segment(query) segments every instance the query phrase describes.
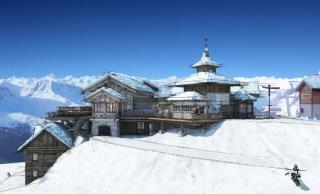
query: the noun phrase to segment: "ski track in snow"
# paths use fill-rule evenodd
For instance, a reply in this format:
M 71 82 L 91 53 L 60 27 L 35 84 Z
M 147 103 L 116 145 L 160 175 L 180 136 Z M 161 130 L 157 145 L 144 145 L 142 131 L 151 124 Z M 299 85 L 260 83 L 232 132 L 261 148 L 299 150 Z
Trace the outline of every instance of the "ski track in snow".
M 114 145 L 119 146 L 136 149 L 155 152 L 163 154 L 167 154 L 192 159 L 204 160 L 213 162 L 217 162 L 229 164 L 234 164 L 239 165 L 260 167 L 267 168 L 278 169 L 282 170 L 286 169 L 281 166 L 277 166 L 277 164 L 262 158 L 245 156 L 243 155 L 237 155 L 229 153 L 224 153 L 198 149 L 182 147 L 180 146 L 176 146 L 161 144 L 154 145 L 154 142 L 152 143 L 141 141 L 126 139 L 109 137 L 105 137 L 102 139 L 98 137 L 95 137 L 92 139 L 102 142 Z

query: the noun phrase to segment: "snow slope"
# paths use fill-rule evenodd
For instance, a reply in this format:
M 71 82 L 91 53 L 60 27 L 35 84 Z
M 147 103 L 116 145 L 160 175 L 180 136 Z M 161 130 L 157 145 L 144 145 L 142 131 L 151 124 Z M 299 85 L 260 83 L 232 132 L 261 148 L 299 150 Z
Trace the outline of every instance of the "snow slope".
M 318 194 L 320 190 L 319 180 L 320 176 L 320 152 L 319 148 L 320 128 L 320 123 L 315 121 L 292 120 L 286 119 L 279 119 L 275 120 L 229 120 L 213 125 L 209 130 L 195 131 L 189 131 L 188 135 L 180 138 L 174 129 L 164 134 L 157 134 L 151 137 L 137 138 L 94 137 L 89 141 L 79 145 L 61 156 L 56 163 L 43 178 L 26 187 L 13 190 L 7 193 L 31 193 L 36 194 L 67 193 L 71 194 L 86 193 L 212 193 L 227 194 L 231 193 L 262 194 L 278 193 L 285 194 L 308 193 Z M 302 173 L 302 185 L 297 188 L 289 177 L 284 175 L 288 171 L 284 169 L 292 167 L 296 162 L 300 167 L 307 170 Z
M 25 181 L 24 174 L 25 176 L 24 167 L 24 163 L 10 163 L 8 164 L 1 164 L 0 167 L 0 193 L 5 193 L 11 191 L 9 190 L 13 190 L 15 191 L 19 188 L 21 188 L 25 186 Z M 11 176 L 10 177 L 6 174 L 9 173 L 10 173 Z

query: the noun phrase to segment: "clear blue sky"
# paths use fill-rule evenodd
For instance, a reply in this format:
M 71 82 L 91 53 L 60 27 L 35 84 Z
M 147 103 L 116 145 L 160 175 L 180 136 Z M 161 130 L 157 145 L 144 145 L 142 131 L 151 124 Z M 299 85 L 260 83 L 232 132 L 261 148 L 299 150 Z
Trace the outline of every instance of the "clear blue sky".
M 84 75 L 98 75 L 108 71 L 114 71 L 157 79 L 172 75 L 185 76 L 195 71 L 189 66 L 201 58 L 204 38 L 208 38 L 210 51 L 214 59 L 224 65 L 217 71 L 230 77 L 237 76 L 253 76 L 258 75 L 294 77 L 318 72 L 320 68 L 320 4 L 314 1 L 184 1 L 83 1 L 41 0 L 37 1 L 29 0 L 20 1 L 12 0 L 0 0 L 0 78 L 15 76 L 37 77 L 52 73 L 59 77 L 69 75 L 79 76 Z

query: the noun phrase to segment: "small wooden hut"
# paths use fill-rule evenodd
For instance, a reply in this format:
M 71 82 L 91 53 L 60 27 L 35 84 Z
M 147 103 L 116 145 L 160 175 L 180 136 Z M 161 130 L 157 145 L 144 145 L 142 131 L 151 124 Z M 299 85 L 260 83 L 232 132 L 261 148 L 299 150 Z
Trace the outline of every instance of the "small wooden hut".
M 34 134 L 22 145 L 18 148 L 18 152 L 25 151 L 25 184 L 28 184 L 34 180 L 45 175 L 49 168 L 54 164 L 58 157 L 69 149 L 73 146 L 73 136 L 65 127 L 58 123 L 51 123 L 44 126 L 40 126 L 35 128 Z

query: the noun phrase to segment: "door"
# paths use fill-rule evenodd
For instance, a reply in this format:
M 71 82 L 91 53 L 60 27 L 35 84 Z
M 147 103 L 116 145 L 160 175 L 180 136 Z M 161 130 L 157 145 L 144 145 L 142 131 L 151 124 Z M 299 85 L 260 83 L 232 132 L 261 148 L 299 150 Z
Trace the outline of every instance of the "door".
M 109 126 L 100 126 L 99 129 L 99 136 L 111 136 L 111 130 Z

